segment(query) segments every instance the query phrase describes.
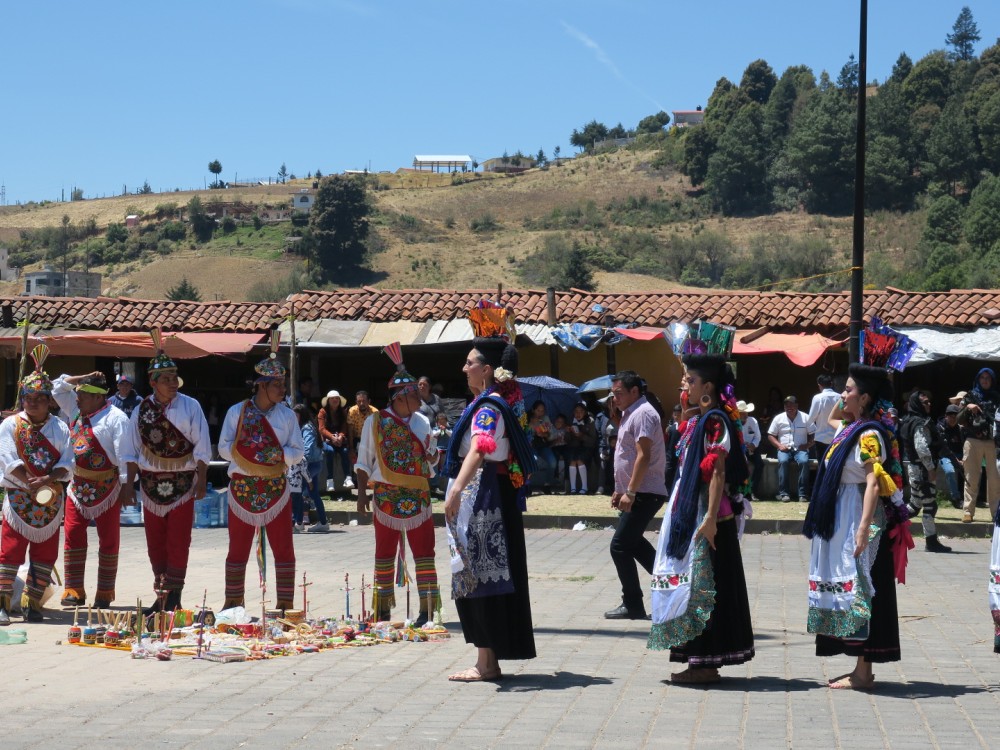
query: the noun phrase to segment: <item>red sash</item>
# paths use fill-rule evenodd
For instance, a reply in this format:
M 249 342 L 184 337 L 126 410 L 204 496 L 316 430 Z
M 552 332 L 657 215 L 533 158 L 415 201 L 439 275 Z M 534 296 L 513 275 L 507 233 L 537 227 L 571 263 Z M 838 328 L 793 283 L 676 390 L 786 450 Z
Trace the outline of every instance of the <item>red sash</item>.
M 80 416 L 73 422 L 71 429 L 71 443 L 75 456 L 75 471 L 67 493 L 84 519 L 93 520 L 102 514 L 115 504 L 120 491 L 117 467 L 94 434 L 91 420 L 101 412 L 86 417 Z M 102 411 L 113 407 L 106 405 Z
M 265 415 L 249 399 L 243 403 L 232 449 L 232 459 L 241 472 L 232 474 L 229 487 L 229 506 L 238 518 L 248 524 L 259 527 L 264 526 L 277 517 L 287 505 L 290 495 L 287 485 L 285 458 L 282 445 Z
M 21 488 L 7 488 L 7 499 L 3 511 L 5 520 L 19 534 L 31 542 L 42 543 L 58 532 L 62 522 L 64 493 L 63 484 L 57 482 L 51 486 L 56 495 L 50 503 L 42 505 L 35 502 L 31 492 Z M 18 456 L 22 461 L 29 476 L 38 477 L 48 475 L 61 457 L 61 452 L 53 446 L 41 431 L 41 426 L 33 426 L 29 420 L 18 414 L 15 424 L 14 437 Z

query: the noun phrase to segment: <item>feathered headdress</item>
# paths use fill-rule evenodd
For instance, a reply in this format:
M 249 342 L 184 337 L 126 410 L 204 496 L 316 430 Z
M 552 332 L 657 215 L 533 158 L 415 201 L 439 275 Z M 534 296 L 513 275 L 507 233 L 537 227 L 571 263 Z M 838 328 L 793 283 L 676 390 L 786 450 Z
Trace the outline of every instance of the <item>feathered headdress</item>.
M 176 373 L 178 368 L 176 364 L 169 355 L 166 354 L 163 348 L 162 335 L 161 329 L 157 327 L 152 329 L 150 333 L 156 352 L 154 357 L 150 360 L 148 369 L 150 377 L 154 380 L 162 374 L 167 373 Z
M 42 368 L 51 350 L 44 344 L 39 344 L 29 353 L 35 365 L 35 370 L 26 375 L 22 381 L 20 390 L 21 394 L 40 394 L 51 395 L 53 388 L 52 381 Z
M 489 338 L 501 338 L 507 343 L 513 343 L 516 337 L 513 315 L 510 310 L 484 297 L 469 313 L 469 319 L 476 337 Z
M 278 359 L 278 350 L 280 342 L 280 331 L 276 328 L 271 331 L 270 340 L 270 351 L 267 357 L 259 362 L 255 367 L 258 377 L 255 382 L 262 382 L 272 380 L 283 380 L 286 375 L 286 369 Z
M 404 395 L 417 389 L 417 379 L 407 372 L 404 366 L 400 342 L 395 342 L 383 348 L 383 352 L 388 356 L 396 366 L 396 371 L 390 379 L 388 384 L 388 388 L 390 392 L 390 399 L 398 395 Z

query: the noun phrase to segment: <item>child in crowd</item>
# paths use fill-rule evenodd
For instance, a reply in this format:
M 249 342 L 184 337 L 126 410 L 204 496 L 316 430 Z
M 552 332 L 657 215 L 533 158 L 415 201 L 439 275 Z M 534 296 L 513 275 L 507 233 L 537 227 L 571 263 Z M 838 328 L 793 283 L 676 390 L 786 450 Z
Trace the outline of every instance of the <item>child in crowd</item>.
M 438 452 L 440 458 L 437 467 L 438 474 L 431 480 L 432 487 L 443 494 L 446 489 L 448 478 L 439 471 L 443 466 L 443 460 L 451 439 L 452 434 L 452 430 L 449 426 L 447 414 L 443 412 L 439 412 L 436 417 L 436 422 L 432 430 L 432 433 L 437 442 Z
M 554 419 L 552 428 L 549 435 L 549 444 L 555 457 L 555 471 L 556 479 L 560 481 L 565 477 L 567 454 L 568 447 L 566 441 L 567 420 L 566 416 L 562 414 L 558 414 Z
M 286 476 L 291 497 L 293 521 L 293 533 L 301 533 L 305 531 L 304 516 L 303 486 L 311 488 L 308 464 L 304 457 L 297 464 L 288 468 Z

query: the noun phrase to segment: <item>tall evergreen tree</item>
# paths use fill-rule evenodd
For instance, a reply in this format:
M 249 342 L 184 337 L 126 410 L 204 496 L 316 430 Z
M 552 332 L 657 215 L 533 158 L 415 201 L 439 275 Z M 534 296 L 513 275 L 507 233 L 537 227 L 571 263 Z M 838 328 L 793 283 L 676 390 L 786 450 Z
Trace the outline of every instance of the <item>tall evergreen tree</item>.
M 866 155 L 867 160 L 865 177 L 866 193 L 866 206 L 870 209 L 904 210 L 912 207 L 913 187 L 912 171 L 899 142 L 895 137 L 887 135 L 877 135 L 869 139 Z
M 759 59 L 750 63 L 744 71 L 739 88 L 749 99 L 762 105 L 766 104 L 778 80 L 771 66 L 764 59 Z
M 970 246 L 980 254 L 1000 250 L 996 246 L 1000 239 L 1000 176 L 989 175 L 973 190 L 965 216 L 963 229 Z
M 950 193 L 954 196 L 957 183 L 962 182 L 969 188 L 973 179 L 977 155 L 971 127 L 966 119 L 960 100 L 953 100 L 945 107 L 928 137 L 926 149 L 926 160 L 922 165 L 922 171 L 930 178 L 946 184 Z
M 943 110 L 951 93 L 952 65 L 941 50 L 930 53 L 916 63 L 902 85 L 912 112 L 925 105 L 932 104 Z
M 201 298 L 199 290 L 184 276 L 179 284 L 173 287 L 166 292 L 166 298 L 175 301 L 187 301 L 200 302 Z
M 780 152 L 792 125 L 792 121 L 805 104 L 807 97 L 815 88 L 815 78 L 811 70 L 806 66 L 794 66 L 786 69 L 772 91 L 764 111 L 764 132 L 772 158 Z
M 964 6 L 954 24 L 952 33 L 946 36 L 946 43 L 951 46 L 952 50 L 948 55 L 955 60 L 971 60 L 974 55 L 974 44 L 981 39 L 978 27 L 968 6 Z
M 857 97 L 858 89 L 861 84 L 859 80 L 859 66 L 852 52 L 847 61 L 839 73 L 836 86 L 850 99 L 854 101 Z
M 913 67 L 912 59 L 904 52 L 899 55 L 894 65 L 889 80 L 893 82 L 901 84 L 911 72 Z
M 761 104 L 752 102 L 740 110 L 720 137 L 716 151 L 709 160 L 706 181 L 706 187 L 716 206 L 725 214 L 730 215 L 764 210 L 769 204 L 767 193 L 767 152 L 763 134 L 763 115 Z
M 316 260 L 326 280 L 337 282 L 342 273 L 360 267 L 365 259 L 371 207 L 368 200 L 365 179 L 359 176 L 332 175 L 322 179 L 309 219 Z

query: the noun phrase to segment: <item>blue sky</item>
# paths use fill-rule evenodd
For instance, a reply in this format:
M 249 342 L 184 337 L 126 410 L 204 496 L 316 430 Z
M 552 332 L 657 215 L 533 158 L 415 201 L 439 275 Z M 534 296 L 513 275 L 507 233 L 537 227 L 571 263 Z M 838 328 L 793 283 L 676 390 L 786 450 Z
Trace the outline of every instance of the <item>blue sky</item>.
M 763 57 L 779 75 L 789 65 L 803 64 L 835 75 L 858 45 L 859 2 L 704 0 L 699 2 L 554 0 L 475 2 L 471 0 L 376 1 L 348 0 L 177 0 L 155 3 L 99 0 L 89 3 L 10 3 L 5 7 L 0 57 L 4 70 L 0 133 L 0 178 L 9 203 L 59 198 L 78 185 L 87 197 L 118 194 L 147 182 L 157 191 L 203 187 L 209 160 L 221 160 L 224 180 L 274 176 L 282 163 L 299 176 L 320 168 L 325 174 L 350 169 L 394 170 L 410 164 L 415 154 L 470 154 L 481 161 L 507 151 L 572 153 L 569 134 L 592 119 L 633 128 L 647 114 L 704 105 L 718 77 L 738 82 L 747 63 Z M 982 35 L 977 53 L 1000 37 L 1000 4 L 993 0 L 869 0 L 869 79 L 885 79 L 901 51 L 916 59 L 941 47 L 963 5 L 969 4 Z

